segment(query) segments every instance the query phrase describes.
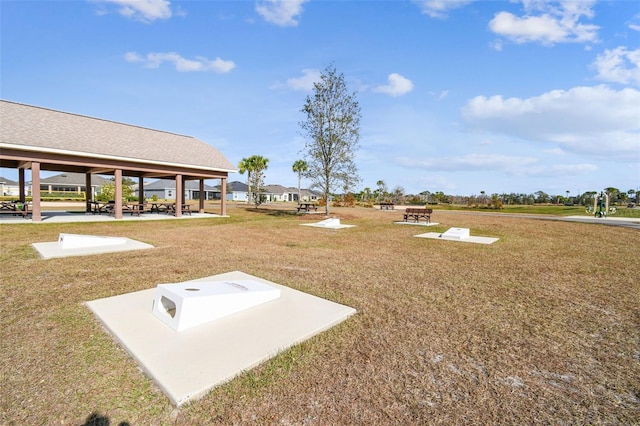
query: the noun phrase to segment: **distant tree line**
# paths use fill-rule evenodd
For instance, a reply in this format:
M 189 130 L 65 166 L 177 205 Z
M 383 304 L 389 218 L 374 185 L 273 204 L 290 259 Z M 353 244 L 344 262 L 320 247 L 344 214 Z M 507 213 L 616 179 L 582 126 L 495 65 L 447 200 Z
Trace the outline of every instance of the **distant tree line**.
M 488 195 L 485 191 L 481 191 L 479 195 L 448 195 L 441 191 L 434 192 L 424 191 L 418 194 L 405 194 L 404 189 L 398 186 L 389 191 L 384 181 L 379 180 L 374 191 L 368 186 L 353 195 L 356 201 L 366 203 L 389 202 L 409 204 L 448 204 L 500 207 L 504 205 L 564 204 L 588 206 L 592 204 L 596 195 L 602 192 L 608 194 L 610 205 L 618 205 L 633 202 L 638 203 L 639 192 L 633 189 L 622 191 L 614 187 L 608 187 L 600 191 L 588 191 L 581 194 L 571 195 L 569 190 L 564 194 L 550 195 L 541 190 L 534 193 L 495 193 Z

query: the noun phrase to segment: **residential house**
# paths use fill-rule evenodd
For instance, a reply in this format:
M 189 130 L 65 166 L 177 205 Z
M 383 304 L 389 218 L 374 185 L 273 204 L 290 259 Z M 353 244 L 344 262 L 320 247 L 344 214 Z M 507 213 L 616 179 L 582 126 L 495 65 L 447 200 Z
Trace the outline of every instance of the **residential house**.
M 287 188 L 281 185 L 274 184 L 270 184 L 265 186 L 262 193 L 264 194 L 266 202 L 279 202 L 294 201 L 294 194 L 297 199 L 297 189 Z M 295 194 L 292 192 L 295 191 Z
M 227 196 L 227 200 L 230 201 L 247 202 L 248 196 L 248 188 L 247 184 L 237 181 L 232 182 L 228 183 Z
M 19 191 L 19 183 L 17 182 L 0 176 L 0 196 L 18 196 L 20 192 Z
M 176 185 L 175 180 L 160 179 L 146 184 L 144 184 L 144 199 L 152 199 L 154 195 L 159 199 L 174 199 L 176 196 Z M 199 181 L 191 180 L 184 181 L 184 196 L 185 200 L 196 200 L 200 199 L 200 190 Z M 204 184 L 204 200 L 220 200 L 221 194 L 219 186 L 215 187 Z M 136 184 L 135 191 L 135 195 L 139 197 L 139 190 Z
M 286 187 L 276 184 L 271 184 L 263 187 L 262 194 L 266 197 L 265 202 L 294 202 L 298 201 L 298 189 L 293 187 Z M 247 202 L 248 194 L 248 186 L 244 182 L 234 181 L 228 184 L 227 193 L 227 201 Z M 301 189 L 300 194 L 303 201 L 317 201 L 322 195 L 308 189 Z
M 58 174 L 45 178 L 40 178 L 40 190 L 42 194 L 57 192 L 72 192 L 80 194 L 86 194 L 86 175 L 82 173 L 77 173 L 68 172 Z M 95 195 L 101 192 L 100 189 L 104 183 L 113 183 L 113 181 L 98 175 L 91 175 L 91 199 L 93 199 Z M 32 187 L 32 182 L 28 182 L 29 187 Z

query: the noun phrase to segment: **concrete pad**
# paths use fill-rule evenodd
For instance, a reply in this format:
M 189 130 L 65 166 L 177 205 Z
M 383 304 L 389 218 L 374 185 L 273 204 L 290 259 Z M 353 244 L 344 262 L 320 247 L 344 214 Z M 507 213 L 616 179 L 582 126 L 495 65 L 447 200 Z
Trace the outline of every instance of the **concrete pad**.
M 443 237 L 444 233 L 436 233 L 430 232 L 432 233 L 427 233 L 423 234 L 415 235 L 415 237 L 422 238 L 427 238 L 443 240 L 453 241 L 482 244 L 491 244 L 499 240 L 499 238 L 488 237 L 470 236 L 465 238 L 459 239 L 449 238 Z
M 281 297 L 277 299 L 196 327 L 179 332 L 173 330 L 153 315 L 152 306 L 156 290 L 155 288 L 92 301 L 86 303 L 106 328 L 157 384 L 174 404 L 180 405 L 203 396 L 214 387 L 228 381 L 237 375 L 275 356 L 280 352 L 338 324 L 355 313 L 355 309 L 314 296 L 238 271 L 201 278 L 192 282 L 231 280 L 255 280 L 280 289 Z
M 58 258 L 74 256 L 80 256 L 109 253 L 116 252 L 138 250 L 154 248 L 154 246 L 139 241 L 126 238 L 118 238 L 113 245 L 94 245 L 80 246 L 68 248 L 64 248 L 60 241 L 53 242 L 33 243 L 32 245 L 43 259 Z M 108 238 L 110 237 L 97 237 L 100 239 Z
M 310 226 L 329 229 L 340 229 L 354 227 L 357 225 L 347 225 L 341 223 L 339 218 L 330 218 L 316 223 L 308 224 L 301 224 L 305 226 Z
M 397 221 L 393 224 L 404 225 L 424 226 L 435 226 L 440 224 L 438 223 L 432 222 L 428 223 L 424 222 L 415 222 L 401 221 Z

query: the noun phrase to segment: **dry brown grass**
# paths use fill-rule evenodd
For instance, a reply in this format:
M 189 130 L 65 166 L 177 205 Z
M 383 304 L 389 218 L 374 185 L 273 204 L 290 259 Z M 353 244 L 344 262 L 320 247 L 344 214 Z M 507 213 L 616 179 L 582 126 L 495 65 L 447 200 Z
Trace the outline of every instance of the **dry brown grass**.
M 257 210 L 231 207 L 231 218 L 159 222 L 19 225 L 1 226 L 0 349 L 0 424 L 82 424 L 94 413 L 116 424 L 338 424 L 639 424 L 640 412 L 640 236 L 637 230 L 586 224 L 436 212 L 433 219 L 442 225 L 427 229 L 392 224 L 401 214 L 363 209 L 331 209 L 344 222 L 359 226 L 336 231 L 297 225 L 320 220 L 320 216 L 297 216 L 270 208 Z M 192 403 L 176 409 L 98 323 L 82 302 L 153 287 L 160 282 L 177 282 L 234 270 L 239 270 L 356 308 L 358 313 L 340 325 L 284 353 Z M 153 250 L 41 261 L 30 243 L 56 240 L 60 232 L 123 236 L 154 244 Z M 413 238 L 418 232 L 443 231 L 452 226 L 470 228 L 472 234 L 500 237 L 499 242 L 489 246 Z

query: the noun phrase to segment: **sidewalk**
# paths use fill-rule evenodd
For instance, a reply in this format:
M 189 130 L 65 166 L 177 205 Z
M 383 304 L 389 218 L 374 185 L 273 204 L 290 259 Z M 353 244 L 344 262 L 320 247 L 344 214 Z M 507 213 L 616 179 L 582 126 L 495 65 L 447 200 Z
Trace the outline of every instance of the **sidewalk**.
M 138 216 L 128 214 L 124 214 L 122 219 L 116 219 L 112 216 L 106 215 L 95 215 L 90 213 L 76 212 L 72 213 L 67 211 L 45 211 L 41 212 L 41 222 L 34 222 L 30 217 L 25 219 L 21 216 L 4 215 L 0 216 L 0 225 L 11 224 L 54 223 L 66 223 L 103 222 L 126 221 L 172 220 L 183 220 L 205 218 L 225 217 L 218 214 L 208 213 L 195 213 L 184 215 L 177 217 L 165 214 L 147 213 L 143 213 Z

